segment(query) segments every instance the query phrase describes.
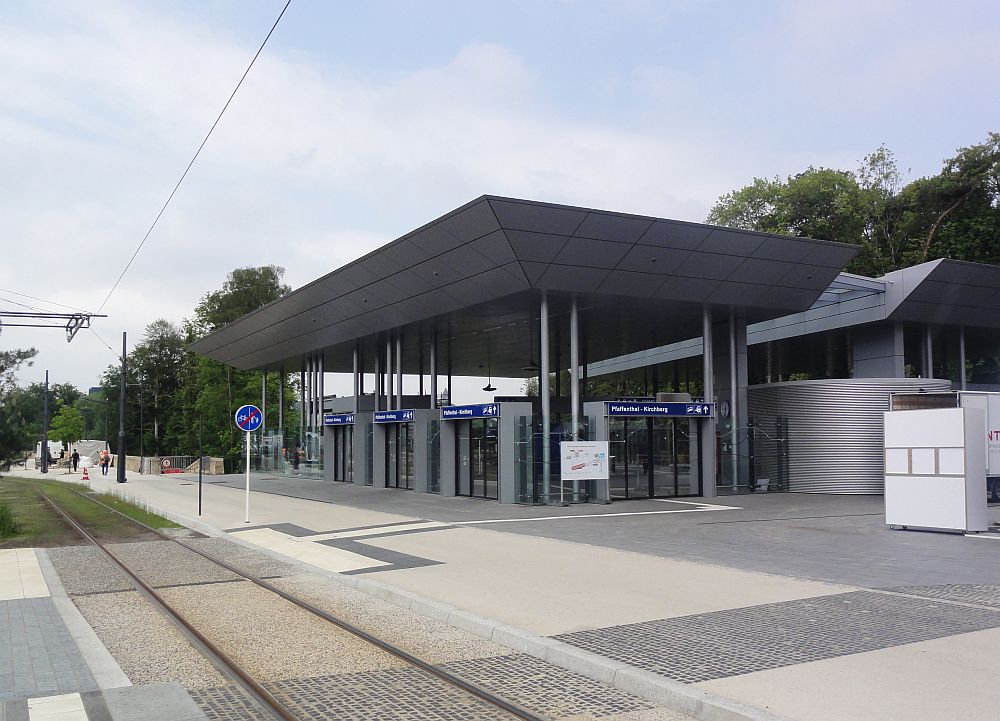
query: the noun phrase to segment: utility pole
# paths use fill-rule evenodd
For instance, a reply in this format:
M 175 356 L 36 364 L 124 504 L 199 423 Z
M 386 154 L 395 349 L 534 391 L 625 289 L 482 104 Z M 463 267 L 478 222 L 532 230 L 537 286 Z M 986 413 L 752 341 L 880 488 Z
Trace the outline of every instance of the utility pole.
M 127 367 L 126 344 L 127 333 L 123 331 L 120 385 L 119 412 L 118 453 L 117 470 L 117 483 L 123 483 L 127 482 L 125 471 L 126 456 L 125 445 L 125 424 L 126 402 L 126 379 Z
M 43 474 L 48 473 L 48 463 L 49 449 L 48 442 L 49 420 L 48 390 L 49 380 L 49 371 L 46 369 L 43 396 L 43 422 L 42 426 L 41 461 L 41 471 Z

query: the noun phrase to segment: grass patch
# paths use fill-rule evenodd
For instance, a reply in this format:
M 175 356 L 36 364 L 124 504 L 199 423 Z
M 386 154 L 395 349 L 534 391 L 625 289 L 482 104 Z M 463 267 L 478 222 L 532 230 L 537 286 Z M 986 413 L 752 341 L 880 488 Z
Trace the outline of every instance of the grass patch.
M 0 503 L 0 538 L 10 538 L 19 534 L 19 527 L 14 518 L 9 506 L 5 503 Z
M 147 536 L 148 532 L 75 492 L 87 493 L 91 490 L 84 485 L 54 481 L 7 477 L 0 478 L 0 503 L 8 506 L 14 523 L 18 528 L 18 534 L 7 538 L 0 537 L 0 548 L 23 547 L 45 547 L 80 544 L 82 540 L 74 530 L 68 527 L 59 515 L 37 495 L 37 491 L 41 490 L 89 531 L 103 541 L 123 541 Z M 158 528 L 176 527 L 173 523 L 144 509 L 112 496 L 102 495 L 99 499 L 148 525 Z
M 116 495 L 105 493 L 93 496 L 99 501 L 138 521 L 156 529 L 173 528 L 180 528 L 180 525 L 150 511 L 145 504 L 134 499 L 125 500 Z

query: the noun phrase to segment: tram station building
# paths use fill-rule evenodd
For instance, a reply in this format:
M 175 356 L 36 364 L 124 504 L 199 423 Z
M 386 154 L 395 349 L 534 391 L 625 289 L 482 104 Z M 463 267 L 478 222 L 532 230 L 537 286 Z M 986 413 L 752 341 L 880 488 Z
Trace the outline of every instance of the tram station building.
M 844 244 L 501 197 L 483 196 L 193 343 L 191 350 L 238 368 L 267 374 L 298 372 L 302 394 L 300 426 L 286 429 L 281 413 L 267 415 L 257 462 L 263 472 L 288 472 L 278 448 L 302 445 L 301 473 L 324 480 L 518 503 L 584 502 L 771 491 L 882 493 L 881 419 L 891 393 L 998 387 L 1000 267 L 940 259 L 872 279 L 842 272 L 859 248 Z M 539 394 L 470 405 L 450 396 L 453 376 L 537 378 Z M 560 444 L 575 440 L 609 440 L 611 461 L 608 481 L 562 481 Z M 327 397 L 323 380 L 328 373 L 351 374 L 354 392 L 350 397 Z M 594 394 L 598 379 L 627 376 L 632 394 Z M 404 376 L 418 381 L 404 390 Z

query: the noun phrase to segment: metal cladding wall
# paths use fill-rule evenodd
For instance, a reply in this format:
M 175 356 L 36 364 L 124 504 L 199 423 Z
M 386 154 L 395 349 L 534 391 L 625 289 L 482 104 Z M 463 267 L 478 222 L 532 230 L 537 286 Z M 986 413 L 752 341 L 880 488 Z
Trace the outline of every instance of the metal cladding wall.
M 952 389 L 949 380 L 930 379 L 868 378 L 864 379 L 831 379 L 784 382 L 748 387 L 748 407 L 750 416 L 783 416 L 788 418 L 789 491 L 796 492 L 851 494 L 882 494 L 884 489 L 883 412 L 889 409 L 889 394 L 894 392 L 943 391 Z

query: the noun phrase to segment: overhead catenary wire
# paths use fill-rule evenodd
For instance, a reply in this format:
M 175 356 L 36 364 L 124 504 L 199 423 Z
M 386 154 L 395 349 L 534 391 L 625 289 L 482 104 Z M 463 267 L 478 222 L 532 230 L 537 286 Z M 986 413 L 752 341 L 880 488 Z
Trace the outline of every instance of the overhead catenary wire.
M 102 311 L 128 271 L 153 231 L 194 164 L 247 76 L 291 3 L 291 0 L 287 0 L 281 11 L 238 82 L 188 164 L 166 200 L 105 298 L 98 309 L 98 314 Z
M 33 300 L 35 300 L 48 305 L 58 306 L 85 313 L 89 312 L 82 308 L 41 298 L 9 289 L 0 288 L 0 292 L 8 293 Z M 35 310 L 44 310 L 40 308 L 32 308 Z M 16 303 L 16 301 L 10 300 L 10 302 Z M 24 306 L 28 308 L 32 306 Z

